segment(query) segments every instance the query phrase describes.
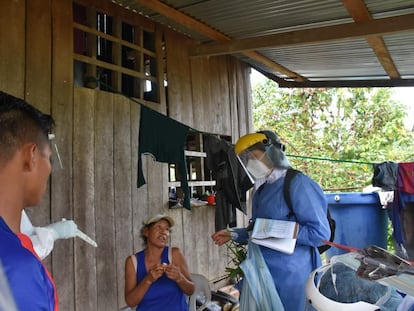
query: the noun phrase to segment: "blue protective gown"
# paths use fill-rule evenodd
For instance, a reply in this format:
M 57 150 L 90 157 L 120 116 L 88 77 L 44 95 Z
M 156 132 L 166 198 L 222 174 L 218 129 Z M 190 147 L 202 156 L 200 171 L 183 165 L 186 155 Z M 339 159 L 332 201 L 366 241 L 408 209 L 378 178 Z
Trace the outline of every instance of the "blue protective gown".
M 20 237 L 13 233 L 4 221 L 0 216 L 0 259 L 14 299 L 19 311 L 50 311 L 57 310 L 57 298 L 53 282 L 46 268 L 38 257 L 35 255 L 31 245 L 22 246 L 22 243 L 31 244 L 30 239 L 22 233 Z
M 283 193 L 284 176 L 271 183 L 267 183 L 253 195 L 252 219 L 261 218 L 295 221 L 299 223 L 299 230 L 294 254 L 286 254 L 266 247 L 260 246 L 263 256 L 271 274 L 285 310 L 290 311 L 303 311 L 305 304 L 305 283 L 310 273 L 321 265 L 321 260 L 317 247 L 323 244 L 322 240 L 329 240 L 330 234 L 330 229 L 326 214 L 327 210 L 327 203 L 325 195 L 319 185 L 305 174 L 298 174 L 291 180 L 290 191 L 293 209 L 295 214 L 292 218 L 288 218 L 290 211 L 285 201 Z M 247 229 L 235 229 L 239 236 L 236 241 L 241 242 L 248 237 Z

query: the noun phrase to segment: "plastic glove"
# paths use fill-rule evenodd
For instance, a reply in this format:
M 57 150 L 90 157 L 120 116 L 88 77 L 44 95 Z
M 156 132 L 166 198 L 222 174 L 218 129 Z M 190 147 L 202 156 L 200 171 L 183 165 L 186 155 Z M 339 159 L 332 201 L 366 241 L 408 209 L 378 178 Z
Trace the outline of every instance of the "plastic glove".
M 77 226 L 73 220 L 63 220 L 51 224 L 46 227 L 49 228 L 53 230 L 53 232 L 54 240 L 61 239 L 66 239 L 74 237 L 77 235 Z

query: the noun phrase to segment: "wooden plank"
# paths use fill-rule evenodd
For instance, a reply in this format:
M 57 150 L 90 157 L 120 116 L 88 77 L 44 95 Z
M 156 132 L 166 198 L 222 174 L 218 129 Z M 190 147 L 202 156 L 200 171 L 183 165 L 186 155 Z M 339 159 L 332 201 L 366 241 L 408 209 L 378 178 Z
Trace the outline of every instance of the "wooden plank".
M 95 91 L 84 88 L 74 88 L 74 131 L 73 154 L 74 159 L 73 172 L 73 195 L 74 219 L 79 229 L 95 240 L 95 187 L 94 176 L 95 172 L 94 167 L 95 162 L 94 155 L 95 154 L 94 147 L 95 134 L 94 130 L 95 108 Z M 75 282 L 76 310 L 94 310 L 97 302 L 97 296 L 96 253 L 96 249 L 81 239 L 76 239 L 74 255 L 75 257 Z
M 169 215 L 173 218 L 175 222 L 175 226 L 172 228 L 171 232 L 170 241 L 170 245 L 173 247 L 178 247 L 183 253 L 185 248 L 184 244 L 184 240 L 183 219 L 183 214 L 187 213 L 191 213 L 191 212 L 183 208 L 178 208 L 176 209 L 169 209 L 167 213 Z
M 153 76 L 146 76 L 144 72 L 140 72 L 133 70 L 120 66 L 114 65 L 110 63 L 96 59 L 96 57 L 91 57 L 78 54 L 73 54 L 73 58 L 78 61 L 80 61 L 87 64 L 96 65 L 103 68 L 115 71 L 135 77 L 150 80 L 156 82 L 157 78 Z
M 220 130 L 216 132 L 224 135 L 231 136 L 231 116 L 230 111 L 229 88 L 229 83 L 227 63 L 227 57 L 219 57 L 214 59 L 218 61 L 214 64 L 219 70 L 218 83 L 217 87 L 215 91 L 218 94 L 219 98 L 216 102 L 220 111 L 220 120 L 219 122 L 220 126 Z
M 366 38 L 369 44 L 375 53 L 378 59 L 387 73 L 391 79 L 399 79 L 401 78 L 397 68 L 396 67 L 385 43 L 381 36 L 373 36 Z M 344 5 L 356 23 L 357 22 L 369 21 L 373 19 L 364 1 L 362 0 L 342 0 Z
M 194 125 L 193 118 L 193 112 L 191 108 L 192 99 L 191 76 L 190 66 L 187 47 L 192 43 L 189 40 L 178 34 L 168 30 L 165 30 L 166 58 L 168 72 L 168 116 L 191 127 Z M 180 45 L 180 49 L 176 47 Z M 201 75 L 200 72 L 197 74 Z
M 201 58 L 198 60 L 191 60 L 191 74 L 193 97 L 194 95 L 192 107 L 194 122 L 197 126 L 197 129 L 206 132 L 212 132 L 212 125 L 215 121 L 215 116 L 214 109 L 212 109 L 211 88 L 211 71 L 209 60 L 206 58 Z
M 188 263 L 190 271 L 196 273 L 200 273 L 208 277 L 210 274 L 209 270 L 210 263 L 209 265 L 210 257 L 208 252 L 210 241 L 211 241 L 209 229 L 209 220 L 212 216 L 211 211 L 213 208 L 209 206 L 195 207 L 190 211 L 183 213 L 183 228 L 187 228 L 184 232 L 184 255 Z M 217 272 L 213 270 L 214 275 Z M 212 219 L 214 220 L 214 214 Z
M 225 35 L 190 16 L 177 10 L 170 6 L 158 0 L 135 0 L 135 2 L 153 11 L 157 12 L 162 15 L 175 22 L 204 35 L 210 38 L 214 39 L 218 41 L 223 41 L 231 39 Z
M 140 232 L 143 223 L 148 216 L 146 207 L 147 205 L 148 189 L 145 184 L 139 188 L 137 186 L 137 173 L 139 132 L 140 112 L 141 105 L 133 103 L 132 102 L 130 111 L 131 113 L 131 150 L 130 152 L 132 161 L 131 164 L 131 189 L 132 195 L 131 199 L 132 203 L 132 227 L 133 245 L 130 246 L 129 250 L 134 253 L 143 247 Z M 146 169 L 144 168 L 143 172 L 145 176 Z M 145 161 L 143 161 L 143 165 L 145 166 Z
M 31 13 L 27 15 L 27 28 L 26 41 L 27 47 L 30 52 L 26 54 L 26 71 L 25 90 L 26 100 L 45 113 L 51 114 L 51 82 L 50 78 L 51 74 L 51 52 L 52 48 L 51 43 L 51 27 L 50 4 L 50 0 L 27 0 L 27 11 Z M 30 218 L 33 224 L 40 226 L 48 225 L 51 221 L 50 204 L 50 184 L 40 204 L 34 213 L 30 213 Z M 58 169 L 55 160 L 56 153 L 52 158 L 53 166 L 53 170 Z M 55 150 L 52 143 L 52 151 L 55 152 Z
M 250 80 L 248 70 L 246 66 L 239 62 L 237 62 L 235 67 L 236 75 L 236 80 L 234 81 L 236 88 L 236 95 L 238 114 L 238 120 L 240 128 L 240 135 L 243 135 L 253 130 L 253 120 L 251 108 L 251 95 L 249 90 L 247 90 L 247 86 L 250 86 Z
M 219 246 L 215 245 L 213 239 L 212 241 L 211 236 L 215 231 L 215 207 L 208 206 L 208 221 L 207 225 L 208 239 L 206 242 L 206 247 L 207 247 L 206 251 L 209 257 L 208 268 L 208 273 L 209 279 L 214 279 L 226 275 L 225 268 L 228 264 L 227 249 L 227 245 Z
M 188 185 L 189 187 L 204 186 L 213 186 L 217 183 L 213 180 L 206 180 L 202 181 L 188 181 Z M 169 181 L 168 186 L 181 187 L 181 182 L 179 181 L 175 181 L 177 182 L 170 182 Z
M 211 109 L 209 109 L 212 120 L 210 120 L 210 124 L 211 128 L 208 130 L 211 132 L 223 135 L 230 135 L 229 125 L 230 125 L 229 112 L 230 108 L 229 101 L 228 73 L 227 72 L 226 57 L 219 56 L 221 57 L 213 57 L 209 58 L 210 65 L 211 85 L 210 93 L 211 103 L 210 101 Z
M 247 38 L 220 43 L 202 44 L 195 47 L 192 51 L 191 56 L 208 56 L 230 54 L 255 50 L 260 50 L 270 48 L 296 45 L 303 44 L 318 43 L 342 40 L 358 39 L 371 36 L 375 36 L 412 31 L 414 28 L 413 22 L 414 18 L 414 13 L 382 18 L 356 23 L 345 23 L 337 25 L 317 27 L 309 29 L 291 31 L 262 36 L 251 38 Z
M 141 46 L 122 39 L 122 34 L 117 29 L 113 30 L 113 35 L 112 35 L 96 30 L 96 26 L 94 27 L 85 26 L 85 25 L 74 22 L 73 27 L 96 37 L 103 38 L 113 42 L 119 46 L 123 46 L 128 47 L 133 50 L 144 53 L 150 56 L 156 57 L 156 53 Z M 94 19 L 90 18 L 88 22 L 89 25 L 96 25 L 91 21 Z M 121 61 L 116 61 L 115 64 L 121 65 Z M 90 10 L 92 14 L 92 12 L 97 12 L 94 10 Z M 92 18 L 96 19 L 96 15 Z M 122 22 L 119 18 L 118 20 Z M 116 26 L 113 27 L 116 28 Z
M 228 95 L 229 97 L 230 119 L 231 125 L 231 131 L 232 143 L 236 143 L 237 139 L 241 136 L 239 124 L 243 123 L 243 120 L 239 120 L 238 116 L 239 114 L 239 109 L 237 99 L 237 80 L 235 59 L 233 57 L 227 56 L 228 77 L 229 79 L 228 85 L 229 89 Z
M 132 175 L 132 160 L 130 151 L 131 137 L 131 123 L 130 114 L 131 102 L 120 96 L 114 96 L 114 162 L 115 202 L 115 228 L 116 270 L 118 282 L 117 290 L 118 292 L 118 308 L 125 306 L 124 293 L 124 284 L 125 260 L 131 253 L 130 249 L 133 242 L 132 229 L 132 210 L 131 199 L 132 179 L 124 177 Z
M 250 77 L 251 69 L 246 63 L 240 62 L 239 62 L 241 69 L 241 74 L 243 78 L 241 81 L 241 83 L 243 86 L 242 90 L 244 95 L 244 101 L 240 101 L 240 108 L 244 110 L 245 110 L 246 116 L 246 121 L 242 123 L 244 124 L 242 125 L 247 126 L 249 132 L 253 131 L 254 128 L 253 123 L 252 101 L 251 84 Z
M 113 116 L 114 111 L 113 104 L 113 99 L 114 95 L 105 92 L 97 91 L 97 99 L 95 125 L 95 133 L 100 139 L 95 139 L 95 190 L 96 194 L 95 198 L 96 214 L 95 212 L 96 234 L 97 242 L 99 246 L 96 251 L 97 259 L 97 293 L 98 297 L 97 310 L 115 310 L 118 308 L 117 297 L 117 292 L 114 288 L 114 284 L 117 284 L 116 271 L 116 257 L 114 216 L 114 153 L 113 146 L 114 142 L 113 133 L 114 129 Z
M 52 26 L 52 40 L 53 44 L 52 57 L 52 112 L 56 121 L 55 140 L 59 147 L 60 154 L 63 161 L 63 169 L 56 170 L 51 177 L 51 205 L 52 221 L 56 221 L 62 218 L 73 219 L 72 192 L 72 143 L 73 113 L 73 66 L 72 62 L 73 44 L 73 30 L 67 26 L 72 24 L 72 2 L 68 0 L 51 0 Z M 60 241 L 56 244 L 52 256 L 52 272 L 58 290 L 60 308 L 66 310 L 74 310 L 75 301 L 73 280 L 74 276 L 74 264 L 73 239 L 69 239 Z
M 167 164 L 165 163 L 157 162 L 152 156 L 146 155 L 148 156 L 144 156 L 146 164 L 147 175 L 146 180 L 146 186 L 148 189 L 148 198 L 147 200 L 148 216 L 153 215 L 157 213 L 161 213 L 165 212 L 166 203 L 168 199 L 166 195 L 167 195 L 168 191 L 168 186 L 164 187 L 164 179 L 166 182 L 167 178 L 166 172 Z
M 135 0 L 139 1 L 140 5 L 144 6 L 190 29 L 194 30 L 203 35 L 218 42 L 227 42 L 233 39 L 196 19 L 185 14 L 157 0 Z M 305 78 L 281 65 L 276 63 L 257 52 L 253 51 L 248 51 L 243 53 L 248 57 L 261 63 L 283 74 L 292 79 L 299 81 L 304 81 Z
M 158 101 L 162 107 L 165 107 L 167 103 L 166 100 L 166 88 L 164 84 L 165 79 L 166 75 L 165 60 L 164 62 L 165 57 L 164 42 L 163 36 L 162 27 L 156 27 L 155 36 L 155 49 L 156 53 L 157 75 L 157 79 Z
M 25 9 L 26 1 L 22 0 L 18 0 L 14 1 L 0 1 L 0 13 L 1 11 L 0 25 L 0 90 L 4 91 L 20 98 L 24 98 L 25 74 L 25 17 Z
M 122 67 L 122 50 L 121 52 L 122 46 L 120 46 L 122 45 L 115 42 L 112 45 L 112 62 L 117 65 Z M 120 72 L 114 71 L 112 73 L 111 80 L 113 89 L 119 92 L 123 91 L 122 90 L 122 76 Z M 118 38 L 122 38 L 122 22 L 118 17 L 114 17 L 112 23 L 112 25 L 113 29 L 112 29 L 114 36 Z
M 95 7 L 99 8 L 99 11 L 105 14 L 112 16 L 118 16 L 120 17 L 131 25 L 144 27 L 148 31 L 154 31 L 155 26 L 153 21 L 147 18 L 140 14 L 136 13 L 110 1 L 94 0 L 73 0 L 77 3 L 86 6 Z

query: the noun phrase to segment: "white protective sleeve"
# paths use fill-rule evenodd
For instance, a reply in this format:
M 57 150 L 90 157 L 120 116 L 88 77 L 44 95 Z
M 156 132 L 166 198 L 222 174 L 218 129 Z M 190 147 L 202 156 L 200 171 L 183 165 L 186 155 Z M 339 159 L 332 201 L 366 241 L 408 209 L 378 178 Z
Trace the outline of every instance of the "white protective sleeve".
M 34 249 L 40 258 L 43 259 L 47 257 L 53 249 L 54 245 L 54 234 L 53 229 L 45 227 L 34 227 L 31 222 L 24 210 L 23 210 L 22 214 L 21 225 L 21 232 L 29 236 L 33 244 Z

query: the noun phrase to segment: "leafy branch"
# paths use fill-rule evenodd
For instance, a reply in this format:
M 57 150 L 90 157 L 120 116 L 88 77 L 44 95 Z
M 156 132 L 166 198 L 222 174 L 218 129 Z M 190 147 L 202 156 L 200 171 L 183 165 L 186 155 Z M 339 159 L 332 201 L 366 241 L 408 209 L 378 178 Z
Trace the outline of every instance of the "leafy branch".
M 228 249 L 230 252 L 230 260 L 225 270 L 227 274 L 227 278 L 231 279 L 235 279 L 236 283 L 240 281 L 243 276 L 243 272 L 241 268 L 240 269 L 240 264 L 246 259 L 247 253 L 247 245 L 240 244 L 232 240 L 230 242 L 226 244 Z

